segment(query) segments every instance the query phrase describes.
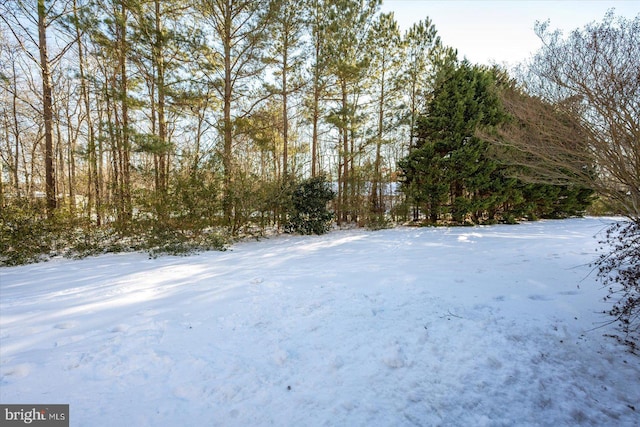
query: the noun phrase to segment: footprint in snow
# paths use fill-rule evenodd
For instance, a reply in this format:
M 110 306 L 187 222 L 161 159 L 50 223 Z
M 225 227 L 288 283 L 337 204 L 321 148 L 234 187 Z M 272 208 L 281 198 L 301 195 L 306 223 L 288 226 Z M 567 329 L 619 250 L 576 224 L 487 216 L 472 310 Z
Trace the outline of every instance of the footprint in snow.
M 110 331 L 110 332 L 115 333 L 119 333 L 126 332 L 129 328 L 129 326 L 125 324 L 121 324 L 114 326 Z
M 407 366 L 408 362 L 406 357 L 402 348 L 398 346 L 388 349 L 386 353 L 383 355 L 382 360 L 384 364 L 393 369 L 401 368 Z
M 286 363 L 289 358 L 289 352 L 285 350 L 281 349 L 277 349 L 273 355 L 273 360 L 278 366 L 282 366 Z
M 528 297 L 530 300 L 537 301 L 550 301 L 553 299 L 549 297 L 544 295 L 534 294 L 535 295 L 531 295 Z
M 331 367 L 335 370 L 337 370 L 343 367 L 344 365 L 344 360 L 339 356 L 335 356 L 331 365 Z
M 254 278 L 250 280 L 250 284 L 254 284 L 255 285 L 260 284 L 264 282 L 264 279 L 262 278 Z
M 22 378 L 26 377 L 30 374 L 31 370 L 30 366 L 27 364 L 20 364 L 12 367 L 9 367 L 6 371 L 2 372 L 2 376 L 5 376 L 17 378 Z
M 55 325 L 54 326 L 55 329 L 62 329 L 60 330 L 70 329 L 76 326 L 76 323 L 74 322 L 63 322 Z

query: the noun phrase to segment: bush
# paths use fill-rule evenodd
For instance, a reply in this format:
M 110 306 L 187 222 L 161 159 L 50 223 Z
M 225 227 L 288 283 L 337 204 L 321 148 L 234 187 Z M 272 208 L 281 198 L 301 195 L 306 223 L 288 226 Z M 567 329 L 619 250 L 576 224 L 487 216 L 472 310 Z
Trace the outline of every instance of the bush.
M 11 266 L 35 262 L 45 259 L 54 250 L 55 242 L 54 233 L 52 232 L 53 220 L 49 220 L 43 215 L 44 209 L 29 205 L 27 202 L 20 202 L 0 208 L 0 265 Z
M 221 235 L 213 230 L 207 229 L 191 229 L 183 224 L 167 221 L 163 223 L 155 222 L 142 235 L 141 249 L 146 250 L 151 258 L 155 258 L 161 255 L 183 256 L 198 252 L 212 250 L 224 250 L 225 240 Z
M 162 221 L 143 215 L 130 223 L 126 228 L 115 229 L 112 224 L 98 227 L 87 218 L 73 216 L 63 210 L 58 210 L 51 218 L 47 218 L 44 207 L 37 203 L 30 203 L 26 200 L 12 203 L 0 209 L 0 266 L 12 266 L 44 261 L 56 256 L 63 256 L 76 259 L 113 252 L 147 251 L 152 258 L 161 255 L 187 255 L 195 252 L 211 250 L 224 250 L 226 241 L 220 230 L 213 227 L 205 227 L 205 222 L 189 221 L 190 218 L 167 218 Z
M 607 313 L 613 316 L 625 335 L 622 341 L 631 346 L 632 350 L 636 349 L 640 336 L 640 221 L 617 222 L 606 230 L 604 240 L 600 242 L 604 251 L 596 261 L 597 273 L 598 277 L 608 289 L 608 294 L 605 300 L 613 302 L 613 306 Z
M 322 175 L 304 180 L 298 184 L 293 192 L 292 196 L 289 220 L 285 228 L 287 232 L 294 232 L 302 234 L 323 234 L 329 231 L 331 222 L 334 214 L 327 209 L 327 204 L 336 196 L 330 185 Z

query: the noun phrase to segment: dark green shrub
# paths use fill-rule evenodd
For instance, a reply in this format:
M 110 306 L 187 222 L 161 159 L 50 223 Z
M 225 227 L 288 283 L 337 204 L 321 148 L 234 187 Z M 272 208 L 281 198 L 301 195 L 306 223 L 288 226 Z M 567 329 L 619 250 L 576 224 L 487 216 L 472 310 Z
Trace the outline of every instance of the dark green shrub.
M 303 234 L 323 234 L 329 231 L 331 223 L 333 219 L 333 213 L 327 209 L 327 204 L 335 197 L 335 193 L 332 189 L 331 184 L 322 176 L 302 180 L 294 190 L 292 196 L 289 220 L 285 228 L 289 232 L 293 232 Z

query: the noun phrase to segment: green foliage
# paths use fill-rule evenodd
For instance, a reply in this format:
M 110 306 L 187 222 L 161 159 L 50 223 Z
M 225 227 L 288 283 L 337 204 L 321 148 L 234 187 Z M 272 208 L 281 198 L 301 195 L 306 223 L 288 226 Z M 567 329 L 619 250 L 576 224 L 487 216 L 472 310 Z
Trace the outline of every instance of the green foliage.
M 434 144 L 425 144 L 419 148 L 414 150 L 405 158 L 399 162 L 399 168 L 403 172 L 404 180 L 402 184 L 402 189 L 409 199 L 415 204 L 424 209 L 430 222 L 435 223 L 442 213 L 442 208 L 448 197 L 449 184 L 446 179 L 448 162 L 443 157 L 436 155 Z
M 498 124 L 504 117 L 498 99 L 490 89 L 495 83 L 493 72 L 464 63 L 443 67 L 436 78 L 437 84 L 428 107 L 428 114 L 419 117 L 416 128 L 417 148 L 398 164 L 404 176 L 403 189 L 409 198 L 426 212 L 430 222 L 435 223 L 441 219 L 448 218 L 458 223 L 463 223 L 468 213 L 478 217 L 492 208 L 494 188 L 501 179 L 496 162 L 486 155 L 488 144 L 473 135 L 477 126 Z
M 17 203 L 5 206 L 0 211 L 0 265 L 10 266 L 40 261 L 53 250 L 54 240 L 51 230 L 51 223 L 43 214 L 44 206 L 33 206 L 23 201 L 18 201 Z
M 85 217 L 77 217 L 62 209 L 57 210 L 54 216 L 47 217 L 42 203 L 30 203 L 24 200 L 6 204 L 0 211 L 0 266 L 11 266 L 43 261 L 55 256 L 63 256 L 71 258 L 80 258 L 112 252 L 145 251 L 154 257 L 160 254 L 182 255 L 205 250 L 223 250 L 226 242 L 224 234 L 215 224 L 216 206 L 215 186 L 192 182 L 186 186 L 176 185 L 176 190 L 163 199 L 167 206 L 162 216 L 156 214 L 158 201 L 154 192 L 137 194 L 139 210 L 126 227 L 116 227 L 116 223 L 100 227 Z
M 168 220 L 170 221 L 152 221 L 148 222 L 145 228 L 134 235 L 142 238 L 139 245 L 136 249 L 148 251 L 150 257 L 154 258 L 160 255 L 173 255 L 175 256 L 188 255 L 195 252 L 211 250 L 224 250 L 225 241 L 224 236 L 213 229 L 191 229 L 187 227 L 181 222 Z M 140 224 L 142 227 L 145 223 Z
M 593 191 L 582 187 L 553 185 L 547 184 L 527 184 L 522 187 L 522 193 L 527 205 L 520 209 L 520 215 L 533 220 L 540 218 L 558 219 L 573 216 L 582 215 L 590 204 L 593 198 Z
M 512 177 L 514 171 L 493 154 L 491 143 L 476 136 L 477 127 L 490 128 L 508 120 L 495 89 L 501 83 L 502 75 L 497 71 L 482 68 L 463 63 L 442 68 L 437 77 L 437 84 L 427 109 L 428 113 L 418 118 L 416 129 L 417 141 L 416 148 L 398 164 L 403 176 L 402 189 L 410 201 L 426 214 L 429 223 L 452 222 L 457 224 L 472 223 L 492 223 L 498 221 L 514 222 L 519 218 L 558 218 L 582 214 L 591 201 L 592 191 L 581 187 L 540 184 L 527 184 Z
M 219 178 L 213 173 L 205 169 L 196 169 L 187 174 L 176 174 L 172 179 L 172 190 L 168 195 L 167 204 L 172 207 L 171 216 L 179 222 L 188 225 L 188 228 L 195 230 L 203 230 L 216 224 L 221 207 L 220 197 L 222 192 Z
M 323 234 L 329 231 L 331 222 L 334 214 L 327 209 L 327 205 L 335 196 L 335 192 L 332 190 L 331 185 L 322 175 L 304 180 L 298 184 L 293 192 L 291 200 L 291 208 L 289 221 L 286 226 L 287 232 L 294 232 L 302 234 Z
M 95 228 L 85 219 L 77 218 L 62 210 L 58 210 L 55 215 L 50 218 L 44 215 L 44 208 L 40 202 L 30 203 L 24 199 L 4 206 L 0 213 L 0 266 L 12 266 L 44 261 L 53 256 L 60 255 L 77 258 L 104 253 L 114 242 L 115 233 L 111 230 Z

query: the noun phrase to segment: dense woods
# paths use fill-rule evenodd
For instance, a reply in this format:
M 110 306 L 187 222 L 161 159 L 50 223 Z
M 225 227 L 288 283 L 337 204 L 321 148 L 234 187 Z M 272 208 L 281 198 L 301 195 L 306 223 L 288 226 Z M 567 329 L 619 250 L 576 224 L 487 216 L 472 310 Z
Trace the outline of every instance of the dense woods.
M 435 24 L 427 17 L 402 34 L 392 14 L 379 13 L 380 0 L 221 0 L 164 2 L 159 0 L 6 1 L 0 8 L 0 184 L 3 263 L 18 263 L 69 250 L 75 255 L 134 249 L 167 252 L 219 247 L 233 235 L 262 234 L 268 229 L 319 233 L 332 218 L 338 224 L 380 227 L 392 222 L 478 223 L 581 214 L 592 200 L 592 186 L 583 180 L 564 180 L 530 179 L 535 168 L 515 161 L 508 126 L 520 118 L 505 94 L 536 94 L 497 68 L 478 67 L 458 58 L 455 50 L 440 43 Z M 579 163 L 596 177 L 600 163 L 587 156 Z M 545 107 L 567 102 L 567 98 L 537 98 Z M 630 113 L 637 127 L 637 110 Z M 328 201 L 323 210 L 318 208 L 319 201 Z

